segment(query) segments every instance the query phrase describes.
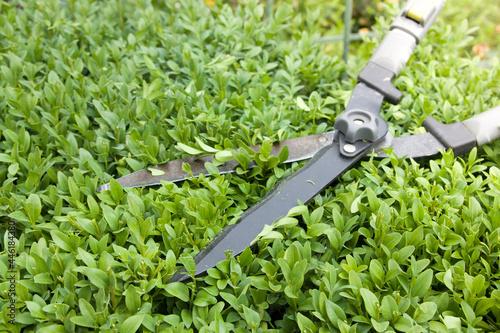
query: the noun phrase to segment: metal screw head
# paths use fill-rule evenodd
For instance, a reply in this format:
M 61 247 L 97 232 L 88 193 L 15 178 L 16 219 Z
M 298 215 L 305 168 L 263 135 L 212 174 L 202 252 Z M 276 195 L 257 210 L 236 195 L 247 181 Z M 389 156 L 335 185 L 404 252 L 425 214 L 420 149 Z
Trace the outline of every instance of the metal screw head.
M 363 125 L 364 123 L 365 122 L 361 119 L 356 119 L 352 122 L 354 122 L 354 124 L 359 125 Z
M 356 147 L 354 145 L 350 144 L 345 144 L 343 147 L 344 151 L 347 153 L 351 154 L 356 152 Z

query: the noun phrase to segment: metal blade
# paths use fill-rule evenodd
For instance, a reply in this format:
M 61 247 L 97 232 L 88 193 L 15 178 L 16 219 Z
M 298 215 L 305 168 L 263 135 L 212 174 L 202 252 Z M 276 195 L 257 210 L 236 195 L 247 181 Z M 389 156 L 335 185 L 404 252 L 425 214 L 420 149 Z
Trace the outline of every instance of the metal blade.
M 297 200 L 306 203 L 331 183 L 345 170 L 365 156 L 361 154 L 351 159 L 343 157 L 339 152 L 339 145 L 335 142 L 324 148 L 306 165 L 288 178 L 279 183 L 256 205 L 243 214 L 241 220 L 238 224 L 228 226 L 204 249 L 195 257 L 196 267 L 196 275 L 202 274 L 219 262 L 226 259 L 226 251 L 232 250 L 231 257 L 239 254 L 250 244 L 254 241 L 257 236 L 263 229 L 265 224 L 269 224 L 286 215 L 289 210 L 297 205 Z M 370 149 L 377 154 L 378 159 L 388 157 L 383 148 L 393 147 L 393 151 L 398 157 L 429 158 L 439 154 L 441 150 L 446 149 L 431 133 L 394 138 L 389 133 Z M 190 278 L 182 269 L 172 277 L 169 282 L 183 281 Z
M 171 161 L 151 168 L 165 172 L 160 176 L 153 176 L 151 172 L 147 168 L 122 177 L 116 180 L 124 187 L 138 187 L 160 185 L 162 181 L 167 181 L 176 182 L 185 180 L 192 177 L 182 170 L 182 164 L 186 163 L 190 165 L 193 176 L 197 178 L 200 174 L 209 175 L 205 167 L 205 162 L 211 162 L 214 157 L 213 155 L 201 157 L 192 157 Z M 395 154 L 399 157 L 404 157 L 416 159 L 429 158 L 439 155 L 440 150 L 448 149 L 443 144 L 430 133 L 421 134 L 393 138 L 389 133 L 381 142 L 373 146 L 376 154 L 375 159 L 387 158 L 387 154 L 382 149 L 392 147 Z M 333 142 L 334 131 L 321 134 L 291 139 L 275 143 L 272 148 L 271 156 L 278 156 L 281 149 L 285 146 L 289 146 L 289 157 L 285 163 L 290 163 L 309 159 L 321 149 Z M 232 160 L 218 167 L 220 174 L 233 173 L 238 165 L 236 160 Z M 109 190 L 109 183 L 98 188 L 97 192 Z M 258 151 L 259 146 L 251 146 L 251 150 Z M 256 164 L 252 161 L 247 168 L 253 168 Z
M 280 182 L 257 204 L 244 213 L 239 223 L 227 227 L 204 249 L 195 257 L 196 267 L 196 275 L 202 274 L 219 262 L 226 259 L 226 251 L 231 250 L 231 257 L 239 254 L 255 240 L 266 224 L 271 224 L 278 219 L 285 216 L 291 208 L 295 207 L 299 201 L 305 204 L 330 184 L 342 173 L 364 156 L 363 152 L 354 157 L 347 158 L 340 154 L 338 142 L 334 142 L 321 150 L 303 167 L 296 172 Z M 182 281 L 188 278 L 182 271 L 175 274 L 169 281 Z
M 205 162 L 211 162 L 214 156 L 195 157 L 197 156 L 187 158 L 171 161 L 151 168 L 163 172 L 163 175 L 157 176 L 153 176 L 151 171 L 144 169 L 122 177 L 116 180 L 124 187 L 138 187 L 160 185 L 162 181 L 169 181 L 174 182 L 186 180 L 192 176 L 182 170 L 183 163 L 190 164 L 193 177 L 198 177 L 200 174 L 209 175 L 205 167 Z M 285 140 L 275 143 L 272 147 L 271 156 L 278 156 L 280 151 L 284 146 L 288 146 L 289 150 L 289 157 L 285 163 L 289 163 L 309 159 L 322 148 L 333 142 L 334 131 L 321 134 Z M 218 167 L 220 174 L 224 174 L 234 172 L 238 164 L 236 160 L 232 160 Z M 98 188 L 97 192 L 109 190 L 109 183 Z M 251 146 L 250 148 L 255 151 L 259 151 L 259 146 Z M 248 168 L 253 168 L 256 164 L 252 161 Z
M 449 147 L 446 147 L 430 133 L 424 133 L 422 134 L 405 136 L 393 138 L 389 133 L 384 139 L 384 141 L 379 144 L 375 150 L 376 156 L 375 158 L 379 159 L 386 158 L 387 154 L 382 149 L 392 147 L 395 154 L 399 157 L 403 157 L 416 159 L 429 158 L 439 155 L 441 150 L 445 150 Z

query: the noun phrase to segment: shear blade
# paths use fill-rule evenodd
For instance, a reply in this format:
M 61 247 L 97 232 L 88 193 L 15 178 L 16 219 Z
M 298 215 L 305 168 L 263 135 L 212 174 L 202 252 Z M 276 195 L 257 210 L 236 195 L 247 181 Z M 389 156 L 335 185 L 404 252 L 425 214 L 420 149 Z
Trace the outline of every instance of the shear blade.
M 398 137 L 393 137 L 389 133 L 386 137 L 375 149 L 376 157 L 378 159 L 386 158 L 388 156 L 383 149 L 392 148 L 393 153 L 402 158 L 403 157 L 415 159 L 431 158 L 440 154 L 440 151 L 447 149 L 443 144 L 430 133 L 425 133 L 421 134 Z
M 197 177 L 201 174 L 210 175 L 205 167 L 205 163 L 212 162 L 214 156 L 195 157 L 197 156 L 171 161 L 148 169 L 144 169 L 116 179 L 124 187 L 140 187 L 161 185 L 161 181 L 179 182 L 190 178 L 192 176 L 183 171 L 182 165 L 186 163 L 190 165 L 193 177 Z M 424 158 L 429 158 L 438 155 L 440 150 L 447 149 L 432 134 L 428 133 L 406 136 L 393 138 L 390 134 L 386 135 L 385 139 L 374 147 L 377 159 L 388 157 L 383 148 L 393 147 L 393 152 L 398 156 L 417 159 Z M 333 142 L 334 132 L 328 132 L 323 134 L 306 136 L 282 141 L 274 144 L 272 149 L 271 156 L 278 156 L 281 149 L 285 146 L 289 146 L 289 157 L 285 163 L 290 163 L 309 159 L 316 154 L 319 150 Z M 218 167 L 219 174 L 234 173 L 238 164 L 235 159 Z M 99 192 L 111 189 L 110 188 L 109 182 L 95 190 Z M 155 177 L 150 169 L 155 169 L 159 171 L 163 174 Z M 252 146 L 251 149 L 258 152 L 259 146 Z M 252 161 L 248 168 L 253 168 L 256 164 Z
M 353 159 L 344 158 L 340 153 L 337 141 L 320 152 L 305 166 L 273 189 L 257 204 L 243 214 L 240 223 L 228 226 L 204 249 L 195 257 L 196 267 L 195 276 L 201 275 L 221 261 L 225 260 L 227 251 L 232 249 L 231 256 L 239 255 L 253 242 L 266 225 L 271 223 L 286 215 L 290 209 L 297 205 L 297 200 L 303 203 L 309 202 L 316 194 L 320 192 L 341 174 L 364 156 L 363 154 Z M 383 149 L 392 147 L 394 153 L 401 157 L 406 156 L 416 158 L 428 158 L 436 155 L 446 148 L 430 133 L 394 138 L 388 133 L 374 148 L 378 158 L 388 157 Z M 172 277 L 168 282 L 181 282 L 190 278 L 182 269 Z
M 116 180 L 124 187 L 139 187 L 161 185 L 161 181 L 179 182 L 191 178 L 191 175 L 183 171 L 183 164 L 186 163 L 190 165 L 192 176 L 197 177 L 202 174 L 207 176 L 211 174 L 205 169 L 205 163 L 212 162 L 214 156 L 207 156 L 201 157 L 195 156 L 172 161 L 146 169 L 141 170 L 122 177 Z M 276 143 L 272 147 L 271 156 L 278 156 L 283 147 L 288 146 L 289 150 L 289 156 L 285 163 L 290 163 L 309 159 L 322 148 L 332 143 L 333 141 L 334 132 L 328 132 L 326 133 L 284 140 Z M 238 165 L 235 159 L 217 167 L 220 174 L 233 173 Z M 109 182 L 95 190 L 99 192 L 110 189 Z M 155 177 L 150 169 L 158 170 L 161 175 Z M 248 148 L 258 152 L 259 146 L 252 146 Z M 249 166 L 249 169 L 257 165 L 252 161 Z
M 258 203 L 243 214 L 239 223 L 227 227 L 204 249 L 194 258 L 196 263 L 196 271 L 195 276 L 205 273 L 208 269 L 215 267 L 218 262 L 226 259 L 226 251 L 231 250 L 231 256 L 238 255 L 254 242 L 265 226 L 270 224 L 287 215 L 288 211 L 300 202 L 306 204 L 331 183 L 342 173 L 347 170 L 364 156 L 362 153 L 354 157 L 345 157 L 340 153 L 338 143 L 334 142 L 322 149 L 303 167 L 288 177 L 282 180 Z M 170 281 L 182 281 L 188 278 L 182 270 L 173 276 Z

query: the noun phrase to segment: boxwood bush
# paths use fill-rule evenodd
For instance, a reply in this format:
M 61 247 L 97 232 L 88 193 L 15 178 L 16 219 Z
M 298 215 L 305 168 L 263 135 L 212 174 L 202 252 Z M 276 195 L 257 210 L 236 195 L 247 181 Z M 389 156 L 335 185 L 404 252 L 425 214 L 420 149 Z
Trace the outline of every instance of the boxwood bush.
M 249 0 L 236 5 L 196 0 L 77 1 L 42 0 L 1 2 L 0 24 L 0 198 L 1 214 L 0 302 L 2 331 L 17 332 L 327 332 L 498 332 L 500 328 L 500 148 L 496 142 L 472 151 L 468 156 L 456 157 L 448 150 L 435 160 L 415 162 L 393 154 L 381 161 L 367 159 L 348 172 L 306 206 L 298 204 L 290 218 L 260 240 L 255 248 L 219 264 L 206 275 L 186 283 L 167 283 L 180 266 L 192 273 L 194 256 L 227 224 L 236 223 L 243 211 L 257 202 L 277 181 L 301 167 L 269 156 L 271 142 L 331 130 L 335 117 L 343 111 L 360 69 L 364 66 L 381 38 L 367 39 L 356 47 L 348 65 L 349 79 L 339 80 L 347 66 L 313 42 L 320 36 L 316 29 L 320 14 L 295 12 L 286 2 L 275 9 L 272 19 L 265 19 L 263 4 Z M 382 113 L 394 135 L 420 134 L 422 121 L 430 115 L 448 123 L 463 120 L 500 104 L 498 59 L 489 68 L 480 67 L 480 59 L 468 56 L 473 31 L 465 21 L 448 23 L 439 19 L 395 83 L 406 96 L 398 106 L 385 104 Z M 260 152 L 236 156 L 242 165 L 234 175 L 218 175 L 217 161 L 208 166 L 213 175 L 147 189 L 124 189 L 113 179 L 156 164 L 196 154 L 216 154 L 222 162 L 232 149 L 260 143 Z M 374 28 L 382 37 L 399 4 L 387 5 Z M 97 193 L 95 188 L 111 180 L 111 190 Z M 246 170 L 250 159 L 258 160 L 258 167 Z

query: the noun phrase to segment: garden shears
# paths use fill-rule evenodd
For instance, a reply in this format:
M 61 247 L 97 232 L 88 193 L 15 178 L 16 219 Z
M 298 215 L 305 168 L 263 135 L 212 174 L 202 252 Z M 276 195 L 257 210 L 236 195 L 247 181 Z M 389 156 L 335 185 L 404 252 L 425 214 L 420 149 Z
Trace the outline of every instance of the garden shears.
M 344 112 L 336 118 L 333 132 L 286 140 L 275 144 L 271 154 L 277 156 L 282 147 L 287 146 L 289 150 L 288 162 L 311 159 L 305 166 L 281 181 L 254 206 L 243 213 L 238 223 L 226 226 L 212 241 L 209 245 L 195 256 L 196 275 L 202 274 L 227 258 L 228 250 L 232 257 L 240 254 L 253 243 L 264 227 L 285 216 L 299 202 L 306 204 L 343 173 L 368 154 L 374 151 L 379 159 L 387 156 L 383 149 L 391 147 L 396 155 L 411 158 L 430 158 L 449 148 L 453 149 L 455 155 L 467 153 L 474 147 L 488 143 L 500 137 L 500 106 L 458 123 L 443 124 L 431 117 L 426 119 L 423 124 L 428 133 L 393 138 L 388 132 L 388 123 L 379 115 L 384 100 L 396 105 L 401 100 L 402 94 L 391 82 L 398 75 L 445 5 L 445 0 L 410 0 L 403 7 L 376 51 L 358 77 L 358 82 Z M 199 158 L 193 157 L 177 160 L 129 174 L 116 180 L 124 187 L 138 187 L 160 185 L 162 181 L 179 181 L 203 174 L 209 175 L 204 163 L 212 161 L 211 155 Z M 220 174 L 234 171 L 237 163 L 233 160 L 219 167 Z M 190 277 L 182 269 L 172 277 L 169 282 L 186 280 Z M 191 166 L 191 175 L 184 172 L 182 166 L 185 162 Z M 97 191 L 109 190 L 109 184 L 104 184 Z M 153 175 L 150 169 L 157 169 L 161 175 Z M 259 147 L 250 147 L 256 151 Z

